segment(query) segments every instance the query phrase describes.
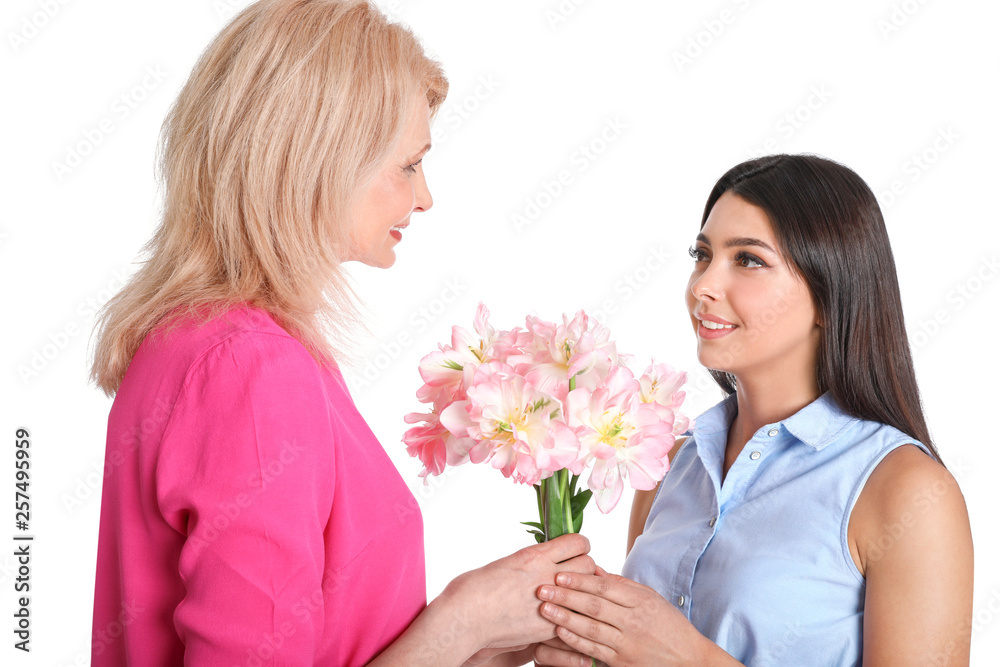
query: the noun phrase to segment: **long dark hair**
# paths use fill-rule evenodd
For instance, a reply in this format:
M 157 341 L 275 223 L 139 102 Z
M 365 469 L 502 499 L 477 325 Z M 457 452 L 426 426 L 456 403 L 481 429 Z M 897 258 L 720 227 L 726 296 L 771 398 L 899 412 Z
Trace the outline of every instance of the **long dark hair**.
M 763 210 L 769 218 L 787 261 L 802 274 L 812 294 L 822 326 L 817 375 L 820 391 L 829 393 L 846 413 L 856 417 L 888 424 L 926 445 L 941 460 L 926 427 L 905 329 L 896 270 L 882 214 L 872 190 L 854 171 L 836 162 L 816 156 L 777 154 L 750 160 L 731 168 L 718 180 L 707 201 L 702 221 L 703 227 L 714 205 L 728 191 Z M 711 370 L 716 381 L 727 393 L 735 392 L 735 378 L 727 372 Z

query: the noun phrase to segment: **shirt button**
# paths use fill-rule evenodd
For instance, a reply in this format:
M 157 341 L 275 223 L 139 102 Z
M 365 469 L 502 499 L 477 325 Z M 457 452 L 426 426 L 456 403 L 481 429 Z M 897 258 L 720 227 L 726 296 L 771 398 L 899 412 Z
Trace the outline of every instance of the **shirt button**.
M 709 527 L 714 527 L 717 521 L 717 517 L 712 517 L 709 522 Z
M 754 450 L 756 451 L 751 452 L 750 457 L 751 460 L 757 460 L 759 459 L 761 455 L 760 451 Z
M 768 430 L 768 434 L 771 438 L 779 434 L 779 430 L 775 428 Z
M 677 600 L 677 603 L 678 607 L 683 607 L 685 603 L 686 600 L 684 595 L 680 595 Z

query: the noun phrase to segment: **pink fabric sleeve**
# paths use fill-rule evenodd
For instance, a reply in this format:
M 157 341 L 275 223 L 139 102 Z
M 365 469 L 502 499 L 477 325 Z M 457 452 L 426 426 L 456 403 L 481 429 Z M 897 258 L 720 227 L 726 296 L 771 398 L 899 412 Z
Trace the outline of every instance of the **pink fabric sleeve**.
M 189 372 L 165 432 L 155 473 L 157 504 L 168 525 L 186 537 L 179 559 L 179 573 L 185 587 L 184 597 L 173 613 L 174 626 L 185 647 L 185 665 L 261 664 L 266 665 L 311 665 L 329 610 L 315 604 L 324 574 L 324 534 L 334 496 L 334 433 L 319 367 L 295 339 L 262 332 L 239 332 L 208 350 Z

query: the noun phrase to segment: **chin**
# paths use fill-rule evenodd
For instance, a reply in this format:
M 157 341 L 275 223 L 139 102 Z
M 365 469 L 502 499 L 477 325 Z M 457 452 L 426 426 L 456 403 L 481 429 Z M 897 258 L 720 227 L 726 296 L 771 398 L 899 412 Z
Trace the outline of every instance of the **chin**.
M 386 269 L 392 267 L 395 263 L 396 257 L 394 252 L 390 251 L 389 253 L 377 256 L 371 256 L 359 259 L 360 262 L 370 267 L 380 269 Z
M 698 353 L 698 362 L 707 369 L 722 372 L 732 373 L 732 359 L 726 359 L 732 355 L 723 352 L 710 352 L 700 349 Z

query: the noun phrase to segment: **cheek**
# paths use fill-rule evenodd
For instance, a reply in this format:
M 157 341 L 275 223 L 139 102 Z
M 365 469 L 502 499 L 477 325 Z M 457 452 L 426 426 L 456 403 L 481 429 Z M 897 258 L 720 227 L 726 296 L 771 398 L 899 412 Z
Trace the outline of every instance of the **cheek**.
M 752 310 L 748 319 L 760 333 L 767 333 L 770 339 L 791 338 L 798 338 L 808 334 L 813 328 L 815 320 L 815 312 L 808 291 L 801 289 L 790 289 L 786 287 L 763 291 L 748 296 L 743 302 L 751 306 Z
M 397 223 L 406 217 L 413 209 L 415 198 L 414 190 L 407 179 L 402 176 L 398 176 L 385 184 L 382 194 L 382 204 L 384 215 L 388 222 Z

